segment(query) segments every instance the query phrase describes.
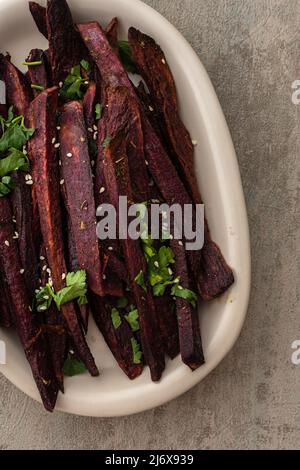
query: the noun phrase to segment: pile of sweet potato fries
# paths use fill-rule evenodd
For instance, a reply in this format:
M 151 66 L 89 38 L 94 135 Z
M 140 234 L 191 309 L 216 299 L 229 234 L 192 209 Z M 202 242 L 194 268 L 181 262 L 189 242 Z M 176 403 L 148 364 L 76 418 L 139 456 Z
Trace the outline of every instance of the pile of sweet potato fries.
M 113 204 L 117 209 L 119 197 L 125 194 L 129 201 L 142 204 L 155 202 L 184 205 L 202 203 L 194 171 L 194 147 L 189 134 L 180 118 L 175 83 L 165 55 L 153 39 L 134 28 L 129 28 L 128 41 L 118 41 L 118 22 L 115 17 L 104 30 L 96 21 L 75 25 L 66 0 L 48 0 L 47 9 L 33 2 L 28 5 L 39 31 L 50 41 L 48 50 L 33 49 L 24 63 L 29 69 L 25 75 L 11 62 L 9 55 L 0 54 L 0 78 L 6 84 L 6 104 L 0 104 L 0 326 L 16 328 L 45 408 L 53 411 L 59 390 L 64 391 L 64 375 L 73 375 L 87 370 L 92 376 L 100 375 L 86 340 L 90 311 L 117 362 L 131 380 L 139 376 L 147 364 L 153 381 L 160 380 L 165 367 L 165 354 L 173 359 L 180 353 L 184 363 L 194 371 L 204 363 L 197 309 L 197 299 L 210 300 L 225 292 L 234 281 L 232 272 L 212 238 L 205 221 L 205 244 L 199 251 L 186 251 L 184 241 L 171 238 L 164 240 L 98 240 L 96 232 L 96 208 L 105 203 Z M 130 72 L 143 78 L 137 87 L 132 83 Z

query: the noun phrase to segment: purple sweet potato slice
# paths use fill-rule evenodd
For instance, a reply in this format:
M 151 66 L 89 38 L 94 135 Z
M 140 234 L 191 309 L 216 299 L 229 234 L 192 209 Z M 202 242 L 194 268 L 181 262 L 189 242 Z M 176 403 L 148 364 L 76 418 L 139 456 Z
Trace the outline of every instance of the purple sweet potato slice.
M 47 66 L 47 57 L 44 51 L 39 49 L 32 49 L 26 61 L 29 62 L 42 62 L 42 65 L 29 66 L 28 69 L 27 76 L 31 84 L 39 85 L 45 89 L 49 88 L 51 86 L 51 82 L 48 71 Z M 34 89 L 33 93 L 35 97 L 39 94 L 39 91 Z
M 120 367 L 128 377 L 132 380 L 139 376 L 142 372 L 143 368 L 143 364 L 134 364 L 133 359 L 133 354 L 131 340 L 134 337 L 128 324 L 126 321 L 122 321 L 121 325 L 116 329 L 114 328 L 111 316 L 111 312 L 113 305 L 108 297 L 103 299 L 94 295 L 91 296 L 92 307 L 92 311 L 95 322 Z
M 125 260 L 136 305 L 139 312 L 139 318 L 141 330 L 141 335 L 142 347 L 146 362 L 149 366 L 152 380 L 157 381 L 159 380 L 165 367 L 164 352 L 159 334 L 154 301 L 152 295 L 147 279 L 147 271 L 146 262 L 138 240 L 127 239 L 121 241 L 124 253 Z M 111 200 L 115 207 L 118 208 L 119 196 L 123 196 L 127 195 L 128 199 L 132 201 L 132 191 L 130 181 L 128 162 L 126 152 L 126 137 L 123 130 L 114 136 L 104 151 L 105 161 L 104 169 L 107 187 L 110 193 Z M 141 272 L 145 281 L 145 291 L 135 280 L 136 276 L 141 275 Z M 110 116 L 113 121 L 115 116 Z M 107 130 L 111 130 L 109 125 Z
M 65 104 L 61 111 L 60 122 L 60 151 L 62 167 L 61 171 L 64 183 L 66 198 L 66 207 L 68 211 L 71 222 L 72 232 L 75 244 L 78 262 L 80 269 L 86 269 L 89 288 L 98 295 L 103 295 L 102 268 L 100 260 L 99 246 L 96 231 L 96 210 L 94 200 L 92 175 L 85 128 L 82 105 L 79 102 L 75 101 Z
M 64 379 L 63 366 L 66 359 L 68 339 L 66 331 L 61 313 L 57 310 L 56 306 L 53 302 L 43 316 L 43 321 L 45 324 L 45 333 L 48 338 L 49 346 L 53 368 L 60 390 L 64 393 Z M 48 276 L 45 265 L 47 269 L 48 263 L 46 256 L 46 248 L 42 245 L 40 252 L 40 273 L 41 285 L 44 286 L 48 281 Z
M 47 23 L 46 12 L 46 8 L 35 2 L 31 1 L 29 3 L 29 7 L 30 11 L 38 29 L 45 38 L 48 39 L 48 32 Z
M 37 317 L 32 313 L 23 275 L 21 272 L 21 264 L 17 244 L 14 238 L 14 230 L 12 220 L 12 214 L 10 206 L 9 199 L 5 197 L 0 199 L 0 264 L 4 282 L 6 287 L 15 325 L 27 358 L 32 370 L 33 375 L 45 407 L 49 411 L 53 411 L 58 393 L 58 386 L 49 357 L 49 351 L 47 342 L 37 321 Z
M 176 312 L 177 316 L 181 356 L 184 363 L 194 370 L 204 364 L 204 358 L 200 330 L 199 319 L 197 310 L 186 300 L 177 296 L 176 301 Z M 176 262 L 175 265 L 176 276 L 180 276 L 180 285 L 184 288 L 192 290 L 192 285 L 188 270 L 185 248 L 176 240 L 171 240 L 170 245 L 174 253 Z
M 5 285 L 2 278 L 2 274 L 0 272 L 0 293 L 1 291 L 0 298 L 0 325 L 7 328 L 8 328 L 14 325 L 13 324 L 12 314 L 10 310 L 10 307 Z
M 50 58 L 53 76 L 54 84 L 57 85 L 65 80 L 66 76 L 69 74 L 72 67 L 78 65 L 82 59 L 88 60 L 89 56 L 88 52 L 73 22 L 72 16 L 66 0 L 48 0 L 47 5 L 47 25 L 49 44 Z
M 118 20 L 115 16 L 109 23 L 105 29 L 105 33 L 108 40 L 114 52 L 118 54 Z
M 56 292 L 65 287 L 64 276 L 67 272 L 64 251 L 60 203 L 60 197 L 58 161 L 55 148 L 52 142 L 56 133 L 56 113 L 58 97 L 58 89 L 54 87 L 44 91 L 32 102 L 30 109 L 30 124 L 37 130 L 29 143 L 29 154 L 32 164 L 32 175 L 38 198 L 38 203 L 42 234 L 51 273 L 54 288 Z M 74 304 L 71 302 L 62 306 L 61 311 L 71 337 L 76 347 L 79 357 L 93 376 L 97 376 L 99 373 L 92 355 L 90 351 L 78 320 Z
M 35 215 L 30 186 L 26 184 L 25 178 L 23 173 L 14 173 L 13 177 L 16 182 L 16 186 L 10 196 L 13 208 L 13 213 L 16 219 L 16 231 L 18 234 L 18 241 L 22 266 L 26 269 L 25 280 L 31 302 L 37 285 L 38 275 L 38 263 L 36 251 L 38 240 L 39 225 Z M 21 115 L 26 116 L 30 102 L 32 98 L 32 93 L 29 85 L 25 77 L 10 61 L 8 57 L 0 56 L 0 72 L 6 85 L 6 100 L 8 106 L 13 106 L 16 115 Z
M 170 297 L 167 295 L 155 298 L 155 308 L 158 313 L 157 317 L 158 321 L 160 335 L 164 346 L 165 353 L 173 360 L 179 353 L 180 349 L 179 344 L 178 327 L 175 313 L 172 311 Z

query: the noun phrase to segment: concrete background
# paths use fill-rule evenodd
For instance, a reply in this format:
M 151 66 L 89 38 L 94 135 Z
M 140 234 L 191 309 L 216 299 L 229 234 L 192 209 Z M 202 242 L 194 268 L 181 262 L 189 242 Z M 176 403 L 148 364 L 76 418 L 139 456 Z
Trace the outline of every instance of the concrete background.
M 70 416 L 59 413 L 46 414 L 41 407 L 0 377 L 0 449 L 233 449 L 300 448 L 300 368 L 291 364 L 291 343 L 300 336 L 300 228 L 299 179 L 300 131 L 299 118 L 300 106 L 293 105 L 291 99 L 293 81 L 300 78 L 300 0 L 145 0 L 148 4 L 160 11 L 183 33 L 199 54 L 213 82 L 227 118 L 237 152 L 247 201 L 251 231 L 253 256 L 253 285 L 249 313 L 241 336 L 233 350 L 223 362 L 207 379 L 185 395 L 163 407 L 136 416 L 117 419 L 95 419 Z

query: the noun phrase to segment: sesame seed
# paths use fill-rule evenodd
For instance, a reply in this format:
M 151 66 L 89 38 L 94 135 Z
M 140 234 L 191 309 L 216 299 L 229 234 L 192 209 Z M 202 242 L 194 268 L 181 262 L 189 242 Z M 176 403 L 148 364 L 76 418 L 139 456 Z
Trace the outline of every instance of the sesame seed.
M 20 274 L 24 274 L 25 270 L 24 269 L 20 269 Z
M 42 268 L 43 271 L 46 271 L 47 267 L 45 264 Z
M 16 218 L 14 216 L 12 219 L 13 223 L 16 223 Z
M 154 110 L 155 109 L 151 106 L 149 106 L 149 109 L 152 113 Z
M 168 271 L 171 276 L 173 273 L 172 269 L 170 268 L 168 268 Z
M 41 306 L 39 307 L 40 311 L 44 311 L 48 309 L 47 308 L 46 306 Z
M 99 193 L 101 194 L 105 192 L 105 188 L 103 187 L 101 187 Z
M 106 275 L 104 273 L 102 277 L 104 281 L 105 279 L 106 281 Z
M 178 278 L 174 280 L 174 283 L 178 284 L 180 282 L 179 278 Z
M 93 125 L 93 129 L 96 131 L 98 131 L 98 129 L 96 125 Z
M 4 244 L 9 247 L 10 245 L 9 241 L 7 240 L 5 240 Z
M 160 203 L 161 202 L 157 199 L 153 199 L 150 201 L 154 204 Z
M 59 130 L 62 128 L 59 126 L 57 126 L 56 129 Z
M 17 233 L 15 230 L 14 234 L 13 239 L 18 239 L 19 237 L 18 231 Z
M 97 140 L 98 132 L 95 132 L 93 135 L 93 140 L 97 141 L 95 140 Z
M 64 183 L 64 179 L 61 179 L 60 181 L 60 185 L 63 185 Z
M 35 289 L 35 292 L 36 294 L 40 292 L 40 290 L 39 289 Z
M 31 180 L 32 178 L 30 174 L 26 174 L 25 177 L 25 181 Z
M 87 81 L 85 81 L 84 84 L 87 85 L 90 83 Z
M 179 285 L 178 284 L 178 289 L 181 290 L 183 290 L 183 287 Z
M 159 268 L 159 264 L 158 261 L 155 261 L 154 264 L 155 267 Z
M 183 242 L 181 241 L 180 241 L 177 243 L 181 246 L 183 246 Z
M 59 82 L 59 87 L 62 88 L 63 86 L 63 82 L 61 82 L 63 81 Z
M 58 162 L 60 167 L 62 164 L 61 160 L 58 160 L 60 161 Z
M 62 273 L 62 277 L 61 275 L 62 280 L 66 279 L 66 274 L 64 273 Z
M 146 166 L 149 166 L 149 163 L 146 159 L 145 162 Z
M 68 154 L 67 152 L 67 157 L 71 158 L 73 155 L 70 151 Z
M 113 251 L 113 247 L 111 246 L 109 246 L 108 249 L 109 251 Z
M 195 147 L 198 143 L 198 141 L 196 140 L 192 140 L 192 143 Z
M 94 167 L 95 165 L 95 161 L 93 160 L 91 160 L 91 166 Z
M 80 136 L 80 141 L 83 142 L 85 142 L 85 138 L 82 136 L 81 138 Z
M 57 149 L 60 147 L 60 143 L 57 143 L 53 146 Z
M 53 285 L 52 277 L 51 279 L 49 276 L 48 283 L 51 288 Z
M 91 128 L 88 128 L 88 131 L 92 133 L 95 131 Z
M 49 268 L 47 268 L 46 272 L 50 275 L 51 275 L 51 269 Z
M 173 239 L 174 238 L 172 234 L 171 233 L 169 237 L 172 241 Z
M 44 295 L 46 296 L 43 296 L 44 301 L 45 300 L 49 300 L 49 296 L 48 295 Z
M 23 148 L 23 154 L 26 155 L 27 155 L 27 151 L 26 148 Z
M 160 61 L 164 64 L 166 64 L 166 62 L 164 58 Z
M 26 183 L 28 185 L 33 185 L 33 180 L 31 179 L 32 180 L 27 180 Z
M 30 305 L 29 307 L 28 307 L 30 312 L 32 312 L 32 309 Z
M 44 256 L 40 256 L 40 258 L 38 258 L 42 261 L 46 259 L 45 258 Z
M 53 137 L 52 142 L 52 144 L 55 144 L 56 140 L 56 137 Z

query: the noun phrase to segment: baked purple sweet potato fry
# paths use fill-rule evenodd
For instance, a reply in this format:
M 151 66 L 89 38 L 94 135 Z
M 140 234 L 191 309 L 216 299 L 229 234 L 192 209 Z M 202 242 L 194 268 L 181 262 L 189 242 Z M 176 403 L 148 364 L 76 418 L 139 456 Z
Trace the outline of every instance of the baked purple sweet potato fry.
M 26 77 L 11 63 L 9 54 L 5 56 L 2 54 L 0 54 L 0 79 L 4 81 L 6 86 L 6 104 L 9 106 L 14 106 L 15 115 L 22 115 L 25 117 L 29 104 L 33 97 L 32 91 L 29 83 Z
M 152 380 L 157 381 L 160 379 L 165 366 L 163 346 L 159 334 L 155 306 L 150 287 L 147 280 L 147 270 L 145 258 L 141 249 L 139 240 L 134 240 L 128 237 L 127 239 L 121 240 L 126 264 L 130 280 L 131 288 L 135 299 L 135 303 L 139 313 L 139 317 L 141 332 L 142 347 L 146 362 L 149 366 Z M 123 196 L 127 195 L 128 199 L 132 201 L 132 191 L 130 181 L 128 161 L 126 153 L 126 133 L 122 130 L 112 137 L 104 152 L 105 162 L 104 169 L 107 189 L 110 194 L 110 198 L 115 207 L 118 208 L 119 196 Z M 141 286 L 136 281 L 138 276 L 144 280 L 146 286 Z M 110 115 L 110 119 L 114 120 L 115 116 Z M 107 129 L 110 131 L 110 124 Z
M 105 33 L 108 40 L 112 48 L 117 55 L 118 53 L 118 20 L 115 16 L 109 23 L 105 29 Z
M 131 341 L 134 337 L 132 332 L 127 322 L 124 319 L 116 329 L 114 326 L 112 320 L 111 312 L 114 305 L 108 297 L 104 298 L 101 298 L 92 294 L 91 296 L 92 310 L 93 316 L 96 324 L 119 365 L 126 375 L 132 380 L 139 376 L 143 370 L 143 365 L 142 360 L 139 364 L 135 364 L 133 358 L 133 353 Z
M 54 84 L 57 85 L 65 80 L 66 76 L 70 73 L 71 68 L 79 64 L 83 59 L 88 60 L 89 56 L 88 52 L 73 22 L 72 15 L 66 0 L 48 0 L 47 5 L 47 14 L 46 12 L 50 59 Z
M 28 69 L 27 76 L 30 81 L 30 84 L 37 85 L 45 89 L 49 88 L 51 85 L 51 79 L 48 71 L 47 56 L 43 50 L 39 49 L 32 49 L 26 61 L 29 64 L 33 62 L 43 62 L 39 65 L 29 66 Z M 40 91 L 36 89 L 33 89 L 33 93 L 36 98 Z
M 82 104 L 76 101 L 65 104 L 61 111 L 60 120 L 60 131 L 59 136 L 60 146 L 61 170 L 66 198 L 66 206 L 71 223 L 72 232 L 75 244 L 78 262 L 80 269 L 85 269 L 87 274 L 89 288 L 96 294 L 101 296 L 104 294 L 101 263 L 98 240 L 96 232 L 96 211 L 94 199 L 91 166 L 88 150 L 87 140 L 87 136 L 85 128 Z
M 6 328 L 10 328 L 13 324 L 12 314 L 10 310 L 10 306 L 9 301 L 6 290 L 6 287 L 3 281 L 1 271 L 0 273 L 0 293 L 1 291 L 0 298 L 0 325 Z
M 29 3 L 29 8 L 35 22 L 38 29 L 45 38 L 48 39 L 48 31 L 46 13 L 46 8 L 35 2 L 31 1 Z
M 52 411 L 55 405 L 58 392 L 58 385 L 52 367 L 47 341 L 43 334 L 42 328 L 38 323 L 37 318 L 32 312 L 29 299 L 27 294 L 19 256 L 18 246 L 14 237 L 14 230 L 10 205 L 9 198 L 3 196 L 0 200 L 0 265 L 11 308 L 13 315 L 15 325 L 27 358 L 32 370 L 33 375 L 44 405 L 48 411 Z
M 38 203 L 42 234 L 54 288 L 56 292 L 65 287 L 65 278 L 67 271 L 64 253 L 61 216 L 58 161 L 54 144 L 56 129 L 56 114 L 58 98 L 58 89 L 54 87 L 39 94 L 31 104 L 29 115 L 30 124 L 37 130 L 29 143 L 29 155 L 32 165 L 32 175 L 38 196 Z M 61 306 L 61 311 L 67 326 L 69 334 L 74 342 L 79 357 L 93 377 L 99 374 L 92 355 L 90 351 L 78 320 L 74 304 L 70 302 Z

